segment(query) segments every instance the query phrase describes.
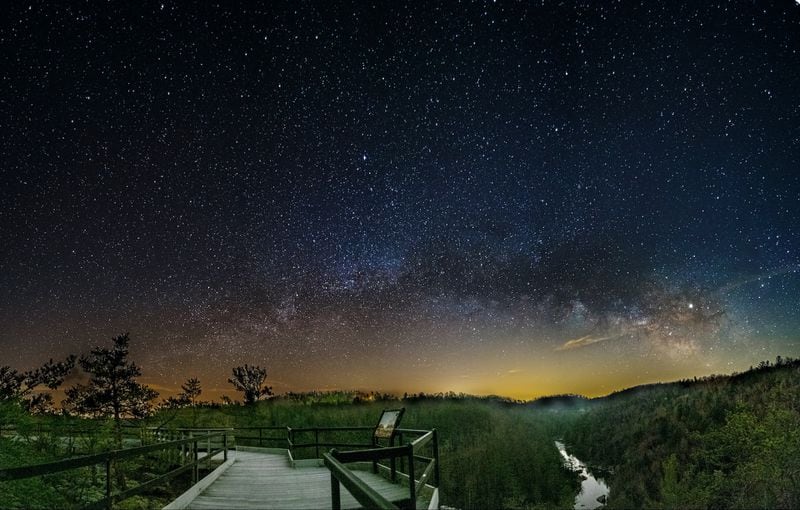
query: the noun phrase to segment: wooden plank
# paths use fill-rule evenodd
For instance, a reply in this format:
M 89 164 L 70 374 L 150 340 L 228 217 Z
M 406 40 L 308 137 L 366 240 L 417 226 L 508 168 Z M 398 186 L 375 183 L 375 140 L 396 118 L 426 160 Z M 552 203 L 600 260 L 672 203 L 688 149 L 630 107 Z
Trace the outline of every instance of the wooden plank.
M 439 490 L 440 489 L 436 488 L 433 493 L 431 497 L 430 501 L 427 507 L 428 509 L 429 510 L 438 510 L 439 506 Z
M 324 454 L 323 457 L 325 464 L 330 470 L 332 475 L 340 483 L 363 505 L 368 508 L 377 508 L 387 510 L 398 508 L 397 507 L 339 462 L 330 454 Z
M 205 489 L 211 485 L 228 469 L 235 463 L 235 455 L 232 455 L 226 462 L 222 464 L 174 501 L 164 507 L 164 510 L 180 510 L 186 508 L 189 503 L 193 500 Z
M 314 466 L 293 468 L 285 449 L 281 455 L 259 451 L 236 451 L 236 462 L 213 483 L 197 494 L 184 508 L 201 510 L 249 508 L 286 509 L 331 508 L 331 475 L 327 468 Z M 348 471 L 389 501 L 396 502 L 407 500 L 409 492 L 403 485 L 393 484 L 381 476 L 367 471 Z M 342 509 L 354 509 L 363 507 L 346 489 L 341 491 Z M 428 508 L 428 499 L 418 504 L 418 508 Z

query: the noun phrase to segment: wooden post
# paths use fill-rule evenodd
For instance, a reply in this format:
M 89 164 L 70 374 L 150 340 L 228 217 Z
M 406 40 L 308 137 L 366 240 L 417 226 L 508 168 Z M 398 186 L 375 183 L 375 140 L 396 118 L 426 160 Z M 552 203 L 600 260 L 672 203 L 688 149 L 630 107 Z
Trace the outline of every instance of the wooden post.
M 210 431 L 207 431 L 207 436 L 208 434 L 206 448 L 207 448 L 205 457 L 207 469 L 210 465 L 211 459 L 210 460 L 209 456 L 212 450 L 211 449 L 211 440 Z
M 405 472 L 405 457 L 400 457 L 400 468 L 401 472 Z M 403 434 L 402 432 L 398 432 L 398 444 L 401 445 L 403 444 Z
M 394 482 L 396 481 L 396 459 L 393 455 L 390 460 L 391 476 L 391 481 Z M 395 438 L 393 435 L 390 440 L 390 447 L 393 447 L 395 442 Z
M 111 497 L 112 488 L 111 471 L 111 460 L 109 457 L 106 461 L 106 487 L 105 491 L 106 497 L 106 508 L 110 510 L 112 508 L 113 504 Z
M 223 439 L 224 459 L 225 463 L 228 459 L 228 448 L 227 431 L 223 431 Z
M 440 484 L 440 465 L 439 456 L 438 435 L 437 430 L 433 428 L 433 436 L 432 441 L 434 457 L 435 466 L 434 470 L 435 481 L 436 487 L 439 488 Z
M 416 510 L 416 485 L 414 463 L 414 454 L 413 447 L 409 442 L 408 447 L 408 457 L 409 465 L 408 469 L 409 483 L 409 489 L 410 497 L 409 508 L 412 510 Z
M 192 476 L 193 484 L 197 483 L 199 478 L 198 461 L 198 442 L 196 438 L 192 443 L 192 463 L 193 461 Z M 190 433 L 190 437 L 194 437 L 192 433 Z
M 320 459 L 319 448 L 319 430 L 316 428 L 314 429 L 315 433 L 315 442 L 316 458 Z
M 331 484 L 332 506 L 332 510 L 341 510 L 340 484 L 332 471 L 331 474 Z
M 259 428 L 258 431 L 258 437 L 259 435 L 258 443 L 259 447 L 261 447 L 263 443 L 262 436 L 262 428 Z

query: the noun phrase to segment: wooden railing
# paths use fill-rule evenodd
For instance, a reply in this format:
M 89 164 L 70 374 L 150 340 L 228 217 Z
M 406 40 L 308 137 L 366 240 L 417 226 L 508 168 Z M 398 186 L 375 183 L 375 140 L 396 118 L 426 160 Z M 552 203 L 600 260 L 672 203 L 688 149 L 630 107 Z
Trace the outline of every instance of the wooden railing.
M 238 445 L 247 446 L 276 447 L 288 449 L 293 455 L 300 451 L 314 449 L 315 458 L 321 458 L 321 448 L 369 448 L 376 445 L 370 440 L 374 427 L 359 426 L 351 427 L 314 427 L 294 428 L 286 426 L 262 426 L 260 427 L 200 428 L 181 428 L 168 430 L 164 428 L 163 433 L 208 433 L 225 431 L 233 435 Z M 345 441 L 332 439 L 327 435 L 333 433 L 362 433 L 364 441 Z
M 371 463 L 373 473 L 383 472 L 394 482 L 400 481 L 409 485 L 409 499 L 403 502 L 404 507 L 415 509 L 418 495 L 427 484 L 438 489 L 440 484 L 440 469 L 437 430 L 398 428 L 389 446 L 382 447 L 375 444 L 372 438 L 374 427 L 361 426 L 355 427 L 311 427 L 295 428 L 284 426 L 265 426 L 261 427 L 237 427 L 221 429 L 175 429 L 179 433 L 201 433 L 210 434 L 224 432 L 233 436 L 237 445 L 242 445 L 243 440 L 256 443 L 260 446 L 267 446 L 287 448 L 294 459 L 299 450 L 313 450 L 316 459 L 321 459 L 331 472 L 332 496 L 332 508 L 340 509 L 339 484 L 344 485 L 361 504 L 368 508 L 398 508 L 353 474 L 345 465 L 349 463 L 362 462 Z M 331 433 L 341 437 L 341 433 L 363 433 L 364 441 L 345 441 L 330 438 Z M 321 451 L 330 448 L 334 449 L 327 453 Z M 349 450 L 340 451 L 341 447 Z
M 332 510 L 341 510 L 341 503 L 340 484 L 345 486 L 357 501 L 366 508 L 375 508 L 384 510 L 395 509 L 399 508 L 359 478 L 339 461 L 336 449 L 331 452 L 323 454 L 324 465 L 331 471 L 331 480 Z
M 56 473 L 84 467 L 91 467 L 100 464 L 105 464 L 105 498 L 85 506 L 87 508 L 112 508 L 113 504 L 158 485 L 163 482 L 191 470 L 193 483 L 198 482 L 200 465 L 208 464 L 212 458 L 222 453 L 224 462 L 228 457 L 228 432 L 223 431 L 143 446 L 116 450 L 28 466 L 0 469 L 0 482 L 15 480 Z M 179 467 L 136 486 L 113 493 L 112 466 L 114 462 L 154 452 L 178 449 Z M 216 438 L 222 438 L 222 445 L 214 451 L 211 440 Z M 202 445 L 206 447 L 205 456 L 201 458 L 198 454 Z
M 379 447 L 361 450 L 341 451 L 334 449 L 323 455 L 324 463 L 331 472 L 332 506 L 333 510 L 341 510 L 341 505 L 339 484 L 344 485 L 358 502 L 368 508 L 399 508 L 358 479 L 344 464 L 358 462 L 372 462 L 374 472 L 378 472 L 379 467 L 388 470 L 392 481 L 397 481 L 398 472 L 406 477 L 409 489 L 409 499 L 403 503 L 405 507 L 414 510 L 421 490 L 433 476 L 434 486 L 438 489 L 440 481 L 439 468 L 438 435 L 435 429 L 429 430 L 398 429 L 398 436 L 402 442 L 402 434 L 418 436 L 412 441 L 398 446 Z M 416 476 L 416 465 L 423 461 L 426 465 L 418 479 Z M 421 455 L 424 447 L 429 445 L 432 452 L 430 457 Z M 379 463 L 383 460 L 389 460 L 389 467 Z M 397 467 L 398 461 L 402 462 L 399 471 Z

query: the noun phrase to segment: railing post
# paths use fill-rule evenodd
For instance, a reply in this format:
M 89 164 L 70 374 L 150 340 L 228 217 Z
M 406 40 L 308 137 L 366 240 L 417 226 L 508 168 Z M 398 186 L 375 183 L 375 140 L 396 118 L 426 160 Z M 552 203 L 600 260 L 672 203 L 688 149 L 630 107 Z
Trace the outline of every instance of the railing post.
M 331 506 L 332 510 L 341 510 L 341 503 L 340 484 L 334 473 L 333 469 L 331 469 L 331 497 L 332 495 Z M 338 450 L 334 447 L 329 453 L 334 459 L 338 460 Z
M 340 486 L 339 482 L 333 472 L 331 470 L 331 492 L 332 498 L 331 502 L 332 510 L 341 510 Z
M 390 460 L 391 476 L 391 481 L 394 482 L 396 481 L 396 459 L 393 455 Z M 395 438 L 393 435 L 390 440 L 390 447 L 393 447 L 395 444 Z
M 226 462 L 228 459 L 228 448 L 227 431 L 223 431 L 223 442 L 224 456 L 223 460 Z M 438 485 L 438 481 L 437 479 L 437 483 Z
M 105 490 L 106 500 L 106 509 L 112 509 L 113 503 L 111 497 L 112 490 L 111 467 L 111 459 L 107 457 L 106 462 L 106 486 Z
M 440 466 L 439 455 L 438 434 L 437 430 L 433 428 L 433 439 L 432 437 L 433 445 L 434 460 L 435 464 L 434 471 L 436 486 L 438 489 L 440 485 Z
M 263 445 L 262 434 L 263 429 L 259 427 L 258 431 L 258 435 L 259 437 L 258 442 L 258 446 L 261 447 Z
M 192 472 L 192 476 L 193 484 L 197 484 L 199 477 L 198 454 L 198 440 L 194 439 L 192 443 L 192 461 L 193 465 Z M 192 432 L 190 432 L 190 437 L 194 437 Z
M 211 432 L 207 430 L 207 442 L 206 449 L 207 447 L 205 459 L 207 468 L 210 466 L 211 458 L 210 460 L 209 456 L 212 450 L 211 447 Z
M 316 458 L 318 459 L 320 458 L 319 449 L 319 430 L 316 428 L 314 429 L 315 433 L 315 442 Z
M 400 457 L 400 468 L 401 472 L 405 472 L 405 457 Z M 403 444 L 403 432 L 398 432 L 398 444 L 401 445 Z
M 408 457 L 409 465 L 408 469 L 409 483 L 409 491 L 410 497 L 409 508 L 412 510 L 416 510 L 416 485 L 414 463 L 414 451 L 413 447 L 410 442 L 408 445 Z

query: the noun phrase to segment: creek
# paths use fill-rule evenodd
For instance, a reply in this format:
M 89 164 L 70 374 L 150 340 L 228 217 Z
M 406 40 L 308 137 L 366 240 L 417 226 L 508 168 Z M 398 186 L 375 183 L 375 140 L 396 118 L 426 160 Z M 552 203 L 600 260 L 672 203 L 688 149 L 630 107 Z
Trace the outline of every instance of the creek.
M 605 501 L 609 494 L 610 490 L 608 486 L 603 479 L 593 475 L 585 464 L 576 457 L 568 453 L 563 442 L 555 441 L 555 445 L 563 458 L 566 466 L 579 474 L 581 478 L 581 491 L 575 496 L 574 510 L 593 510 L 604 506 Z

